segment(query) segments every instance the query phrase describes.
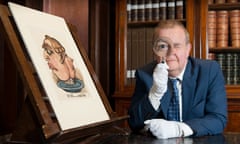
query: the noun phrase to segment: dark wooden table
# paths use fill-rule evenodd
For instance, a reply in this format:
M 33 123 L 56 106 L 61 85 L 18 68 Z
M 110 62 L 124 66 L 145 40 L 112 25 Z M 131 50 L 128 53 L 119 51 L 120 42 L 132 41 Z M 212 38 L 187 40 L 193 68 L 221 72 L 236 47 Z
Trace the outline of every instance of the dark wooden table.
M 121 134 L 117 135 L 118 134 L 114 135 L 110 134 L 107 136 L 100 138 L 93 138 L 90 143 L 93 144 L 239 144 L 240 142 L 240 133 L 223 133 L 225 134 L 221 134 L 212 136 L 208 136 L 189 138 L 181 138 L 161 139 L 156 139 L 155 137 L 143 135 L 134 134 L 124 135 Z
M 152 136 L 148 135 L 137 134 L 129 133 L 114 133 L 104 132 L 101 134 L 93 135 L 86 138 L 79 139 L 75 141 L 66 144 L 240 144 L 240 132 L 238 133 L 227 133 L 211 136 L 194 137 L 180 138 L 162 139 L 158 139 Z M 31 144 L 33 143 L 29 142 L 12 141 L 11 140 L 6 142 L 6 144 Z M 51 142 L 49 143 L 45 143 L 48 144 L 52 144 Z M 42 144 L 42 142 L 38 143 Z

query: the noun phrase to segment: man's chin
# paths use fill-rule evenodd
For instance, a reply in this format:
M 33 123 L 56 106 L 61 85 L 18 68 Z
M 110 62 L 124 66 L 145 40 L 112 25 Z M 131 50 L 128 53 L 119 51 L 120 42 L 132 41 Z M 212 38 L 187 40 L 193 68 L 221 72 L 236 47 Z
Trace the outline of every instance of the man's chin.
M 167 63 L 167 64 L 169 67 L 168 71 L 169 70 L 170 71 L 177 70 L 178 69 L 178 65 L 171 63 Z
M 170 68 L 168 70 L 170 76 L 174 77 L 179 75 L 179 70 L 178 69 Z

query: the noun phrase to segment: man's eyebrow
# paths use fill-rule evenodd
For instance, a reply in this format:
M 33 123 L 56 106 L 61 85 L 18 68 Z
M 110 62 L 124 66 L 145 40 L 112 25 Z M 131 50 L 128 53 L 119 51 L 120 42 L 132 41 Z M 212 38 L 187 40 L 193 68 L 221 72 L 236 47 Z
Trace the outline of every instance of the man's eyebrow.
M 51 49 L 51 45 L 50 47 L 49 44 L 45 43 L 41 46 L 45 49 Z
M 182 45 L 182 43 L 173 43 L 174 46 L 178 45 Z

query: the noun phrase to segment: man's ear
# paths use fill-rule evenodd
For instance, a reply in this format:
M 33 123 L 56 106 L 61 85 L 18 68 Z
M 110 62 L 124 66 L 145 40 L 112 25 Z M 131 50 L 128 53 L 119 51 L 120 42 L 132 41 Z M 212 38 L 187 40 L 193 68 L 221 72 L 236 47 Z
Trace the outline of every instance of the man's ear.
M 187 55 L 189 56 L 191 52 L 192 47 L 191 43 L 188 43 L 186 47 L 187 47 Z

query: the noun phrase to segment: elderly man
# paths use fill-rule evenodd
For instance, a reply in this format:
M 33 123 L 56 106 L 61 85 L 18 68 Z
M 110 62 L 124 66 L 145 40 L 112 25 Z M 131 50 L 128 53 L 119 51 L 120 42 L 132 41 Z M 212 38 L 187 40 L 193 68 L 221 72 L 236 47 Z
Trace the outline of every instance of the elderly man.
M 182 24 L 182 23 L 175 21 L 161 21 L 155 30 L 154 37 L 154 42 L 153 49 L 156 54 L 156 59 L 155 61 L 140 68 L 136 72 L 136 85 L 129 110 L 130 119 L 129 120 L 129 125 L 134 132 L 147 131 L 158 138 L 168 138 L 194 136 L 212 135 L 222 133 L 227 123 L 227 106 L 224 77 L 219 65 L 216 61 L 204 60 L 193 58 L 189 56 L 191 48 L 188 32 Z

